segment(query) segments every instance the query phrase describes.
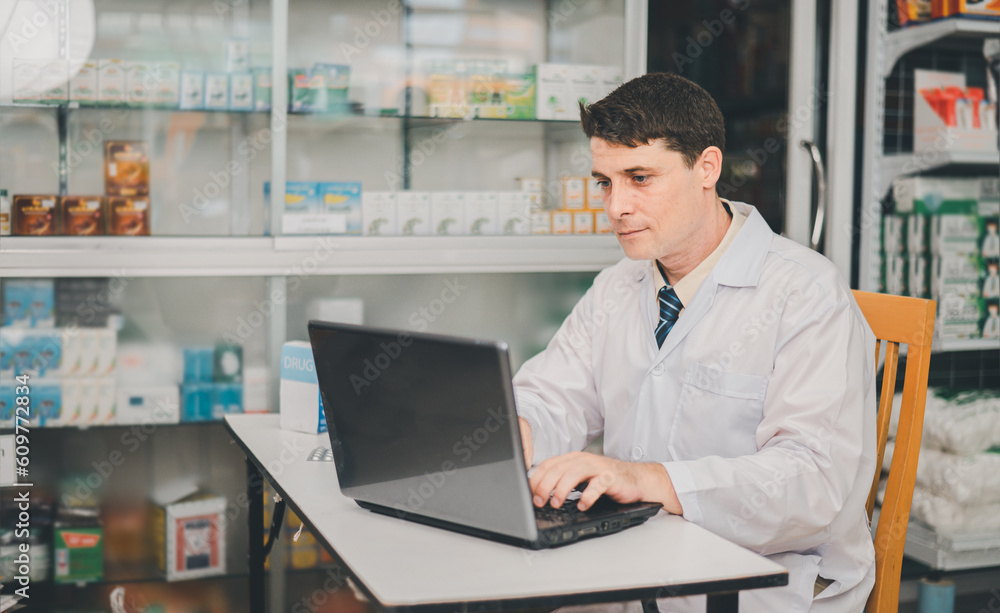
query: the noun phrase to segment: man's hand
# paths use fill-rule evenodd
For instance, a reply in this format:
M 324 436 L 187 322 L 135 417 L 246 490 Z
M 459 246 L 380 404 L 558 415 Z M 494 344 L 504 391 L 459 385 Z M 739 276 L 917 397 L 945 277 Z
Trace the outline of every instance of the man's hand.
M 590 508 L 602 494 L 620 503 L 631 503 L 640 501 L 660 502 L 669 513 L 682 514 L 682 507 L 677 497 L 666 469 L 659 463 L 632 463 L 584 452 L 574 452 L 545 460 L 536 469 L 530 480 L 530 485 L 535 506 L 541 507 L 548 503 L 557 508 L 563 504 L 571 491 L 584 480 L 589 482 L 578 503 L 578 509 L 583 510 Z
M 532 467 L 533 451 L 532 430 L 530 425 L 523 417 L 518 417 L 522 446 L 524 454 L 525 466 L 529 469 Z

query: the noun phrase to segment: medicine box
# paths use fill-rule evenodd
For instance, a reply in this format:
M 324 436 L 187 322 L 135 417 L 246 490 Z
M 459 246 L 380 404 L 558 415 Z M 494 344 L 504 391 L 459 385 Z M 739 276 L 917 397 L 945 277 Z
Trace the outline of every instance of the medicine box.
M 272 87 L 271 69 L 268 67 L 254 67 L 252 71 L 254 83 L 253 88 L 254 109 L 259 112 L 271 111 Z
M 397 203 L 397 215 L 399 234 L 405 236 L 423 236 L 432 234 L 431 217 L 431 192 L 404 191 L 397 193 L 396 199 Z
M 904 215 L 894 214 L 885 214 L 882 220 L 882 253 L 889 254 L 901 254 L 906 252 L 906 245 L 905 241 L 906 235 L 906 224 Z
M 178 423 L 180 419 L 180 404 L 179 391 L 177 385 L 151 385 L 147 386 L 124 386 L 116 388 L 115 397 L 115 418 L 117 424 L 165 424 Z
M 556 235 L 567 234 L 572 234 L 573 230 L 573 213 L 565 211 L 554 211 L 551 215 L 551 233 Z
M 13 102 L 18 103 L 36 103 L 40 101 L 42 93 L 39 89 L 41 73 L 44 63 L 39 60 L 15 58 L 13 62 L 13 73 L 12 77 L 13 91 Z
M 105 231 L 103 196 L 66 196 L 60 198 L 57 204 L 57 209 L 61 234 L 68 236 L 88 236 L 103 235 Z
M 569 67 L 570 81 L 575 112 L 577 108 L 575 103 L 582 103 L 586 105 L 590 105 L 604 97 L 603 86 L 603 70 L 601 66 L 585 65 L 574 65 Z
M 176 581 L 224 574 L 226 566 L 226 520 L 225 516 L 226 498 L 200 491 L 172 501 L 153 500 L 151 512 L 152 531 L 158 565 L 168 581 Z
M 585 194 L 586 208 L 596 211 L 604 211 L 603 200 L 603 191 L 600 186 L 597 178 L 589 177 L 585 179 Z
M 150 66 L 153 83 L 151 102 L 158 107 L 169 108 L 177 108 L 180 101 L 180 64 L 176 62 L 153 62 Z
M 553 233 L 552 224 L 552 212 L 545 210 L 539 210 L 541 211 L 536 211 L 531 214 L 531 233 L 537 235 L 547 235 Z
M 893 192 L 896 213 L 920 213 L 932 215 L 951 213 L 965 214 L 976 211 L 976 204 L 980 196 L 981 184 L 978 179 L 921 177 L 907 177 L 896 179 L 893 183 Z
M 304 341 L 288 341 L 282 346 L 279 396 L 280 428 L 316 434 L 328 431 L 318 386 L 315 365 L 311 345 Z
M 124 62 L 119 59 L 99 59 L 98 64 L 98 94 L 97 99 L 99 103 L 109 105 L 118 105 L 126 103 L 126 68 Z
M 124 61 L 125 72 L 126 100 L 129 105 L 136 106 L 145 105 L 152 100 L 155 89 L 155 79 L 150 67 L 149 63 L 141 61 Z
M 536 68 L 536 113 L 537 119 L 550 120 L 573 120 L 578 119 L 578 113 L 572 100 L 569 70 L 569 66 L 556 64 L 538 64 Z
M 466 197 L 465 217 L 467 228 L 467 233 L 471 235 L 497 235 L 499 231 L 499 220 L 498 197 L 496 192 L 467 192 Z
M 71 63 L 72 74 L 69 85 L 69 101 L 93 104 L 97 102 L 98 90 L 98 62 L 94 60 L 76 60 Z
M 88 525 L 77 525 L 79 521 L 64 522 L 58 518 L 53 528 L 53 574 L 54 582 L 58 584 L 73 584 L 102 581 L 103 575 L 103 549 L 104 539 L 103 530 L 100 525 L 93 525 L 98 521 L 96 517 Z
M 434 235 L 464 235 L 468 233 L 465 221 L 465 206 L 466 196 L 464 192 L 446 191 L 432 193 L 432 205 L 431 222 Z
M 181 109 L 192 110 L 205 108 L 205 73 L 198 71 L 186 71 L 181 73 L 180 78 L 180 98 L 179 105 Z
M 250 63 L 250 45 L 248 39 L 230 39 L 226 41 L 226 71 L 230 73 L 248 71 Z
M 573 233 L 580 235 L 590 235 L 594 234 L 594 213 L 590 211 L 578 211 L 573 213 Z
M 147 196 L 149 192 L 149 182 L 150 172 L 147 145 L 145 141 L 114 141 L 110 140 L 105 142 L 105 193 L 114 196 Z
M 564 210 L 577 211 L 586 209 L 585 184 L 585 179 L 578 177 L 567 177 L 561 179 L 562 195 L 562 207 Z
M 396 207 L 396 194 L 392 192 L 366 192 L 362 196 L 362 208 L 363 234 L 371 236 L 394 236 L 398 234 L 398 229 Z
M 56 235 L 58 231 L 58 219 L 56 213 L 56 204 L 59 196 L 51 195 L 13 195 L 11 215 L 12 231 L 13 235 L 32 236 L 43 236 Z
M 225 73 L 208 73 L 205 75 L 204 96 L 204 108 L 216 110 L 225 110 L 229 108 L 229 75 Z
M 505 235 L 526 235 L 531 234 L 531 198 L 529 192 L 513 191 L 503 191 L 497 193 L 497 200 L 499 233 Z
M 68 62 L 56 60 L 45 62 L 42 67 L 40 77 L 45 88 L 41 94 L 41 99 L 43 103 L 54 105 L 65 104 L 69 98 L 69 81 Z
M 229 75 L 230 86 L 229 91 L 229 110 L 250 111 L 254 110 L 254 81 L 252 73 L 246 72 L 234 73 Z
M 323 213 L 331 218 L 331 233 L 339 234 L 358 235 L 362 234 L 362 188 L 360 182 L 324 182 L 318 184 L 319 195 L 322 201 Z
M 609 234 L 613 233 L 612 225 L 606 211 L 594 211 L 595 223 L 595 234 Z

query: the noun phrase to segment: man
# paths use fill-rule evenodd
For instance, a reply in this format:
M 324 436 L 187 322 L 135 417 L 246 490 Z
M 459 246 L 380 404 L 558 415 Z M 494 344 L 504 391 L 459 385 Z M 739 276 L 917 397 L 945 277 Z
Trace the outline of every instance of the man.
M 722 114 L 707 92 L 675 74 L 649 74 L 628 82 L 597 103 L 581 109 L 583 129 L 590 139 L 594 175 L 601 185 L 605 209 L 627 258 L 600 273 L 543 352 L 526 362 L 514 379 L 527 464 L 537 466 L 530 480 L 535 505 L 562 506 L 576 484 L 589 481 L 577 505 L 584 510 L 603 494 L 623 503 L 645 499 L 777 562 L 789 569 L 789 586 L 741 593 L 741 611 L 862 611 L 874 582 L 874 551 L 864 506 L 875 467 L 874 338 L 842 277 L 825 257 L 773 233 L 753 206 L 721 200 L 714 189 L 721 173 L 724 130 Z M 659 600 L 659 611 L 704 610 L 703 598 Z M 580 451 L 603 432 L 604 456 Z M 639 611 L 638 602 L 612 608 Z M 626 551 L 615 564 L 629 563 Z

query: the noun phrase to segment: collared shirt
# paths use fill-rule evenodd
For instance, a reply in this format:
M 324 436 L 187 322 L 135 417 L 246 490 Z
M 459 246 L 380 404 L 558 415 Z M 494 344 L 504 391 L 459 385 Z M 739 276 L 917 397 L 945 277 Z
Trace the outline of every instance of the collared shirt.
M 729 540 L 768 557 L 789 569 L 789 586 L 741 593 L 740 606 L 744 613 L 787 611 L 822 613 L 863 609 L 874 582 L 874 549 L 864 508 L 875 467 L 875 339 L 847 284 L 830 261 L 814 251 L 774 234 L 755 208 L 733 201 L 730 207 L 747 215 L 743 227 L 696 291 L 661 348 L 652 333 L 659 311 L 649 298 L 658 277 L 648 261 L 624 260 L 601 272 L 543 351 L 525 363 L 514 378 L 517 412 L 531 424 L 536 463 L 553 456 L 580 450 L 603 431 L 605 455 L 627 461 L 663 463 L 682 506 L 684 518 Z M 814 599 L 817 576 L 828 578 L 833 583 Z M 700 610 L 672 599 L 662 610 Z
M 682 305 L 688 305 L 699 287 L 732 243 L 747 218 L 746 214 L 729 206 L 727 200 L 722 201 L 732 218 L 728 229 L 722 240 L 715 250 L 690 272 L 672 286 Z M 653 299 L 658 306 L 658 291 L 667 284 L 655 260 L 651 260 L 651 264 L 654 270 L 654 277 L 656 284 Z

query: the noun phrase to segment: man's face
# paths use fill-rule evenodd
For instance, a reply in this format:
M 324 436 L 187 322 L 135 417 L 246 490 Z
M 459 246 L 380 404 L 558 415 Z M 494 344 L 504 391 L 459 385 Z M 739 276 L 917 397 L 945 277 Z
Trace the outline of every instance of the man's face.
M 615 144 L 596 137 L 590 141 L 594 176 L 601 186 L 603 203 L 613 230 L 628 257 L 635 260 L 676 258 L 692 247 L 705 223 L 705 215 L 710 208 L 704 205 L 705 192 L 698 161 L 693 169 L 687 167 L 681 154 L 667 149 L 661 142 L 633 147 Z

